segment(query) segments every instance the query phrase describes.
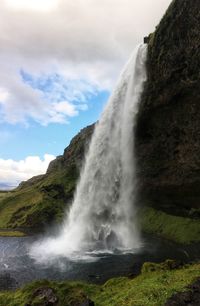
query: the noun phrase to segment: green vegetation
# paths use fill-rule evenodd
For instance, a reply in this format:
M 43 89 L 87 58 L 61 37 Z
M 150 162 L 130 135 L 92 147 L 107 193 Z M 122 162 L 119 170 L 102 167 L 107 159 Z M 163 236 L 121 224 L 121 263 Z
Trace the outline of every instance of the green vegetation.
M 21 231 L 17 231 L 5 230 L 1 230 L 0 228 L 0 237 L 23 237 L 27 235 Z
M 0 200 L 1 200 L 7 196 L 9 196 L 7 195 L 11 192 L 5 191 L 1 191 L 0 189 Z
M 0 192 L 0 228 L 9 229 L 18 229 L 18 228 L 42 230 L 47 224 L 49 226 L 52 222 L 57 223 L 61 221 L 69 204 L 72 200 L 75 187 L 79 174 L 81 163 L 83 159 L 85 148 L 89 141 L 93 130 L 93 126 L 89 126 L 81 131 L 76 137 L 74 137 L 67 149 L 65 149 L 64 154 L 56 158 L 56 160 L 51 163 L 46 174 L 34 177 L 26 182 L 24 182 L 16 189 L 10 192 Z
M 144 232 L 151 233 L 155 234 L 176 242 L 184 244 L 188 244 L 200 241 L 200 221 L 198 218 L 197 220 L 193 219 L 176 216 L 170 215 L 158 210 L 149 207 L 142 210 L 140 218 L 141 223 L 141 227 Z
M 70 305 L 74 305 L 83 301 L 87 298 L 95 302 L 95 306 L 117 306 L 121 305 L 132 306 L 162 306 L 170 296 L 175 293 L 181 291 L 198 277 L 200 277 L 200 264 L 195 264 L 186 266 L 180 269 L 174 269 L 171 265 L 165 264 L 164 270 L 162 264 L 150 264 L 145 263 L 143 267 L 141 275 L 133 279 L 121 277 L 112 279 L 100 286 L 78 282 L 51 282 L 46 280 L 42 281 L 38 281 L 30 284 L 21 289 L 14 292 L 6 292 L 0 293 L 0 306 L 20 306 L 24 305 L 39 306 L 47 305 L 45 302 L 47 298 L 41 292 L 50 289 L 54 298 L 57 298 L 58 302 L 57 306 Z M 151 266 L 151 269 L 147 269 L 148 265 Z M 152 266 L 154 266 L 153 272 Z M 169 269 L 166 268 L 169 265 Z
M 63 216 L 67 200 L 72 197 L 73 191 L 77 177 L 75 170 L 71 167 L 66 174 L 61 171 L 58 171 L 54 174 L 44 176 L 42 180 L 37 181 L 30 185 L 25 185 L 24 187 L 18 188 L 7 196 L 0 198 L 0 228 L 18 228 L 22 227 L 33 228 L 40 227 L 40 228 L 53 221 L 59 221 Z

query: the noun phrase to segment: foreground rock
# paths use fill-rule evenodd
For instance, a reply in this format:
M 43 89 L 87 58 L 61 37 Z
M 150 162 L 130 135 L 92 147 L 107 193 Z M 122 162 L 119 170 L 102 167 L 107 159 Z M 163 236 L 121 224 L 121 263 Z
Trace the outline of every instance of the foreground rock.
M 200 279 L 198 279 L 191 285 L 186 288 L 186 291 L 175 294 L 166 302 L 165 306 L 200 306 Z
M 33 294 L 33 298 L 35 298 L 39 300 L 41 304 L 46 305 L 53 306 L 58 304 L 58 299 L 52 288 L 45 287 L 43 288 L 38 288 Z M 29 305 L 31 306 L 31 304 L 27 304 L 27 306 Z

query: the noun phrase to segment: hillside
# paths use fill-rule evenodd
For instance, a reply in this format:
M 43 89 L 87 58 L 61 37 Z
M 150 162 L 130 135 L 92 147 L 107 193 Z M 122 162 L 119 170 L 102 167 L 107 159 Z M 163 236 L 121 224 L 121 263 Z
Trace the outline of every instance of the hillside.
M 87 149 L 90 138 L 93 131 L 94 125 L 92 125 L 85 128 L 76 136 L 72 140 L 69 146 L 65 150 L 62 156 L 57 157 L 54 161 L 51 162 L 45 175 L 40 175 L 20 184 L 18 188 L 13 191 L 5 193 L 0 193 L 0 228 L 28 228 L 40 230 L 52 222 L 61 220 L 68 205 L 72 199 L 75 186 L 77 180 L 84 155 L 85 150 Z

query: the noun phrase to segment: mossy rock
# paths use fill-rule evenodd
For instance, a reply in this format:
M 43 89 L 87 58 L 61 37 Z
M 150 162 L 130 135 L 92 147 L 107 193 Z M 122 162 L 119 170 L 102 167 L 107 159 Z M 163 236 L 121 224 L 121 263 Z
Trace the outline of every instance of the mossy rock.
M 147 273 L 157 271 L 164 271 L 177 269 L 181 267 L 182 265 L 179 261 L 167 259 L 165 262 L 159 263 L 145 262 L 142 267 L 141 273 Z

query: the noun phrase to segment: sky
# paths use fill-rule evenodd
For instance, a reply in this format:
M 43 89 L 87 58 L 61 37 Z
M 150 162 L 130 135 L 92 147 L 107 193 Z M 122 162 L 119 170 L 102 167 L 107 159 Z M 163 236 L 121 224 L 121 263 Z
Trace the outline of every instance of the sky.
M 45 173 L 49 162 L 62 153 L 72 138 L 84 127 L 96 121 L 99 117 L 106 103 L 123 66 L 138 43 L 142 42 L 144 37 L 154 30 L 172 0 L 45 0 L 0 0 L 0 7 L 0 147 L 0 189 L 2 184 L 16 186 L 20 182 L 38 174 Z

